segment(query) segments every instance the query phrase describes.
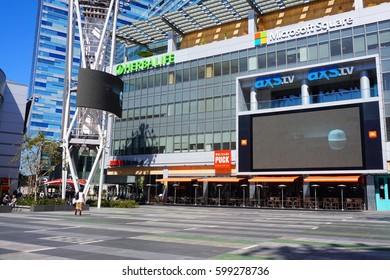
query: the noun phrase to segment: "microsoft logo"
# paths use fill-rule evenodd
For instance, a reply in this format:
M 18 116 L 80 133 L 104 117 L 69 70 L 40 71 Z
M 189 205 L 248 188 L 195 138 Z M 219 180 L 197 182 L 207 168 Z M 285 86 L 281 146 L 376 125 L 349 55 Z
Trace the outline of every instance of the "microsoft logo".
M 267 42 L 267 32 L 265 31 L 261 31 L 263 32 L 258 32 L 254 34 L 254 38 L 255 46 L 259 46 L 263 44 L 266 44 Z

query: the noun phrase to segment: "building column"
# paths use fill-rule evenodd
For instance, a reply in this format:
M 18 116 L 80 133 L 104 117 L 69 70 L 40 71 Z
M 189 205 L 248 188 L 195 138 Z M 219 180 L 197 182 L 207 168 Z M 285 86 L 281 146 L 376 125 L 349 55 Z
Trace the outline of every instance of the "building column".
M 366 210 L 377 210 L 376 202 L 375 183 L 375 177 L 372 175 L 367 175 L 365 178 L 365 180 L 366 186 L 362 186 L 365 187 L 365 194 L 366 198 L 365 206 Z
M 309 88 L 307 84 L 307 80 L 302 80 L 301 89 L 302 106 L 303 105 L 309 105 L 310 103 L 310 99 Z
M 256 188 L 255 183 L 250 183 L 249 186 L 249 199 L 253 199 L 257 197 L 255 197 L 255 192 Z
M 370 82 L 369 80 L 367 71 L 363 70 L 360 74 L 360 84 L 361 98 L 365 99 L 370 97 Z
M 253 34 L 257 32 L 257 26 L 256 24 L 257 16 L 254 10 L 250 10 L 248 13 L 248 34 Z
M 257 96 L 257 92 L 256 92 L 254 87 L 251 88 L 250 97 L 250 110 L 253 111 L 258 110 L 258 103 Z
M 354 4 L 355 10 L 363 9 L 363 0 L 354 0 Z
M 208 205 L 208 183 L 209 182 L 205 181 L 203 183 L 203 198 L 206 205 Z
M 177 49 L 176 42 L 176 37 L 177 39 L 176 33 L 173 32 L 173 31 L 169 31 L 167 35 L 168 35 L 168 40 L 167 51 L 168 53 L 174 51 L 178 50 Z

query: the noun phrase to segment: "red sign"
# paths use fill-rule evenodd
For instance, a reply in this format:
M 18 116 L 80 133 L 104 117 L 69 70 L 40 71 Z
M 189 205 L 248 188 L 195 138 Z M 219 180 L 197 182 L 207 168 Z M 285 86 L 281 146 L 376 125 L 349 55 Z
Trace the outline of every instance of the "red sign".
M 121 166 L 125 164 L 125 161 L 123 160 L 110 160 L 109 165 L 111 167 L 116 167 Z
M 10 184 L 10 179 L 8 178 L 0 178 L 0 185 L 4 185 L 9 186 Z
M 217 150 L 219 151 L 214 151 L 214 168 L 217 169 L 227 168 L 231 168 L 231 150 Z

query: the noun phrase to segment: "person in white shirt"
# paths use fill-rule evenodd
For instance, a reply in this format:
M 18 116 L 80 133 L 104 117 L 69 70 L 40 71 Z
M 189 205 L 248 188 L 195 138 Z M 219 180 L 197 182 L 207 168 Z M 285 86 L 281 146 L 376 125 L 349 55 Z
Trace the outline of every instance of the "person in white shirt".
M 80 189 L 78 193 L 77 191 L 75 196 L 76 200 L 76 205 L 75 214 L 76 216 L 78 212 L 80 216 L 81 215 L 82 215 L 83 206 L 85 203 L 85 193 L 84 195 L 83 190 Z

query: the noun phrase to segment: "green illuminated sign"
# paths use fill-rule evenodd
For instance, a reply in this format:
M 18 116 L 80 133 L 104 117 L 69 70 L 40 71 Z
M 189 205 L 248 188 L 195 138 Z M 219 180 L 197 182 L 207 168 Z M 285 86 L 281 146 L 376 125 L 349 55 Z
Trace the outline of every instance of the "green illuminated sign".
M 174 63 L 175 63 L 175 59 L 174 54 L 168 54 L 160 56 L 152 57 L 142 60 L 131 62 L 120 64 L 116 67 L 116 75 L 118 76 L 130 73 L 146 70 L 157 67 L 160 67 Z

